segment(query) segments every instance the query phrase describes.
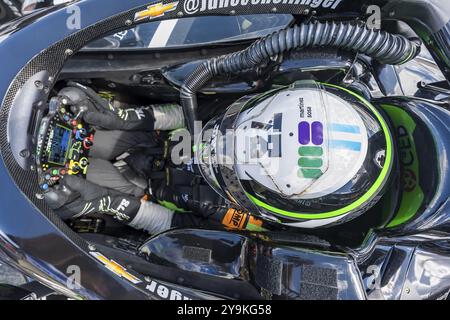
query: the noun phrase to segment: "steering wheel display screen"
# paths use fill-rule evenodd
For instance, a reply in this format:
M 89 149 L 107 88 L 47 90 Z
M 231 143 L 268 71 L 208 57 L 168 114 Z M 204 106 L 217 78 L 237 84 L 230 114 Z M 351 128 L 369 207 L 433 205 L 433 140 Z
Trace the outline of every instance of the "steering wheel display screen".
M 48 162 L 55 165 L 64 166 L 67 160 L 67 154 L 70 147 L 71 141 L 71 130 L 58 124 L 54 128 L 54 129 L 50 135 L 51 144 L 49 144 L 50 147 L 48 151 Z

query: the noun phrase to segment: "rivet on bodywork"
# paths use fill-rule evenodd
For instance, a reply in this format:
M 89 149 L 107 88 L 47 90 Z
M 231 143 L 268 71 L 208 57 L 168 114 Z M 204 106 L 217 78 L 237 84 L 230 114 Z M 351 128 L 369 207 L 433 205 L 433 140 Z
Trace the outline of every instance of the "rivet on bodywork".
M 90 244 L 89 243 L 88 248 L 90 251 L 95 251 L 96 249 L 96 247 L 94 245 Z
M 44 198 L 44 194 L 40 193 L 36 193 L 35 195 L 38 200 L 43 200 Z
M 72 49 L 66 49 L 65 51 L 65 55 L 70 56 L 74 53 Z
M 35 83 L 34 83 L 36 87 L 40 90 L 42 90 L 44 87 L 43 83 L 40 81 L 35 81 Z

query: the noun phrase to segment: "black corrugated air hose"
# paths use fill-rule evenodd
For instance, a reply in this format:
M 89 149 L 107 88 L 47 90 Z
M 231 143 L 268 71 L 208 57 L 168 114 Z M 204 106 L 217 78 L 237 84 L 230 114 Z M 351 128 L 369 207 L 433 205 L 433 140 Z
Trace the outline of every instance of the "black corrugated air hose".
M 253 68 L 260 65 L 269 58 L 291 50 L 309 47 L 332 47 L 364 54 L 373 58 L 384 64 L 402 64 L 416 57 L 420 51 L 421 41 L 412 41 L 401 35 L 395 35 L 379 30 L 369 29 L 364 25 L 347 22 L 314 22 L 316 23 L 302 24 L 279 31 L 256 41 L 249 47 L 241 51 L 210 59 L 200 64 L 186 80 L 181 89 L 181 102 L 189 131 L 194 134 L 194 123 L 197 119 L 197 99 L 196 94 L 209 80 L 218 75 L 235 73 L 247 69 Z

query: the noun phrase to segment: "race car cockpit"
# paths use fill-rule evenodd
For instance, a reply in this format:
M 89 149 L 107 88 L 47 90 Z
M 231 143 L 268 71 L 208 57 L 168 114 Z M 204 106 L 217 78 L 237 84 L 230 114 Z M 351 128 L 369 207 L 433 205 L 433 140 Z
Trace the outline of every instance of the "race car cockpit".
M 448 159 L 450 155 L 449 115 L 450 89 L 437 64 L 431 62 L 421 41 L 409 26 L 386 23 L 381 32 L 362 23 L 320 14 L 325 2 L 318 1 L 316 10 L 301 15 L 280 13 L 248 14 L 241 13 L 185 17 L 177 1 L 133 10 L 119 26 L 89 29 L 83 39 L 75 37 L 48 49 L 64 54 L 63 63 L 56 73 L 49 70 L 54 52 L 44 53 L 11 88 L 21 87 L 19 93 L 5 100 L 10 103 L 4 112 L 5 125 L 0 131 L 2 158 L 14 182 L 33 205 L 76 244 L 86 243 L 87 253 L 124 279 L 166 299 L 170 291 L 159 290 L 154 278 L 221 297 L 232 298 L 356 298 L 388 296 L 390 284 L 405 278 L 394 275 L 400 268 L 389 265 L 392 260 L 408 269 L 416 251 L 407 246 L 419 230 L 436 239 L 447 226 L 450 190 Z M 374 266 L 385 272 L 384 292 L 372 286 L 367 270 Z M 421 247 L 422 257 L 432 252 Z

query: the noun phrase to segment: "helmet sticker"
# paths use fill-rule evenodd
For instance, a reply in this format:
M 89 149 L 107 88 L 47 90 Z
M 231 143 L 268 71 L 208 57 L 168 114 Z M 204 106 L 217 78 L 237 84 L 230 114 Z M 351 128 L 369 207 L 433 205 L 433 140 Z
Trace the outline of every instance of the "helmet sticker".
M 366 157 L 368 146 L 368 135 L 362 118 L 352 105 L 335 95 L 320 88 L 302 88 L 297 87 L 280 91 L 274 96 L 261 102 L 248 111 L 241 114 L 237 121 L 235 138 L 236 148 L 236 169 L 239 177 L 244 180 L 252 180 L 290 199 L 313 199 L 330 194 L 347 184 L 359 171 Z
M 300 156 L 298 163 L 300 168 L 297 174 L 300 178 L 313 179 L 318 179 L 323 173 L 321 169 L 323 166 L 323 154 L 324 154 L 322 146 L 324 141 L 323 134 L 324 134 L 323 123 L 318 121 L 315 121 L 311 123 L 307 121 L 301 121 L 298 126 L 298 139 L 301 146 L 298 151 Z M 311 143 L 314 146 L 310 146 Z

